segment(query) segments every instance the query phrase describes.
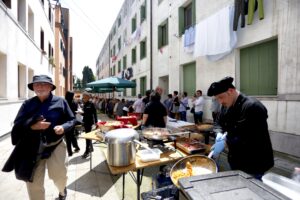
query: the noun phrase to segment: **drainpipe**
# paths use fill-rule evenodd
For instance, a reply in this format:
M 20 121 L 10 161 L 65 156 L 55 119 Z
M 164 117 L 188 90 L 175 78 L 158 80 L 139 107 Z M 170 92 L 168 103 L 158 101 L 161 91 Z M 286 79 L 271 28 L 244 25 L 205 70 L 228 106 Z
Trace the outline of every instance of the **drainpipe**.
M 153 33 L 152 20 L 153 22 L 152 17 L 152 0 L 150 0 L 150 88 L 152 91 L 153 87 L 153 64 L 152 60 L 153 58 L 152 45 L 153 35 L 152 31 Z

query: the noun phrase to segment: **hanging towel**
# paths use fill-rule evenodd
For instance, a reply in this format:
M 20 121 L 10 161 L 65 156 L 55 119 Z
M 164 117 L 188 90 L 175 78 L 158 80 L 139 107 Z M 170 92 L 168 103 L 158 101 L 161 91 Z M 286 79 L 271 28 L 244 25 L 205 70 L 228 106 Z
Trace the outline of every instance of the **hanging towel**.
M 194 50 L 194 44 L 187 46 L 185 46 L 185 34 L 183 34 L 182 37 L 182 47 L 184 48 L 184 52 L 186 53 L 193 54 Z
M 187 47 L 194 44 L 195 40 L 195 28 L 192 26 L 190 26 L 187 30 L 186 28 L 184 35 L 185 35 L 184 40 L 184 47 Z
M 218 60 L 230 53 L 235 46 L 237 42 L 237 38 L 236 33 L 232 30 L 233 16 L 234 9 L 232 5 L 231 6 L 227 6 L 219 11 L 215 14 L 207 18 L 196 25 L 195 41 L 194 54 L 195 57 L 202 56 L 208 56 L 207 58 L 211 60 Z

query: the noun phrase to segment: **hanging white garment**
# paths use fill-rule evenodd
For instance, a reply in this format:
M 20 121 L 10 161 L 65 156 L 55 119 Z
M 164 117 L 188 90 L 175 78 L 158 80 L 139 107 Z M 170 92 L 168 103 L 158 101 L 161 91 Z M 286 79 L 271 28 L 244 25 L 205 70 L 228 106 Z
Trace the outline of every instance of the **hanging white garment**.
M 184 48 L 184 52 L 187 53 L 192 54 L 194 51 L 194 44 L 187 46 L 185 46 L 185 34 L 183 34 L 182 37 L 182 47 Z
M 207 58 L 213 61 L 219 60 L 230 53 L 237 43 L 237 39 L 236 32 L 233 31 L 232 28 L 234 9 L 233 4 L 222 9 L 215 14 L 207 18 L 196 25 L 195 42 L 194 55 L 195 57 L 202 56 L 207 56 Z

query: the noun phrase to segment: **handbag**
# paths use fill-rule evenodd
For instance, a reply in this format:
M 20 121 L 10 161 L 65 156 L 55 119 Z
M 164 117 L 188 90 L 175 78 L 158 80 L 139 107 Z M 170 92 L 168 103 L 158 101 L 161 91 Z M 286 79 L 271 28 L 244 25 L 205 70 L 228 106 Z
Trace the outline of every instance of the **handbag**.
M 188 106 L 184 107 L 187 109 L 185 110 L 190 110 L 190 107 Z
M 195 113 L 195 108 L 193 106 L 190 112 L 192 113 Z

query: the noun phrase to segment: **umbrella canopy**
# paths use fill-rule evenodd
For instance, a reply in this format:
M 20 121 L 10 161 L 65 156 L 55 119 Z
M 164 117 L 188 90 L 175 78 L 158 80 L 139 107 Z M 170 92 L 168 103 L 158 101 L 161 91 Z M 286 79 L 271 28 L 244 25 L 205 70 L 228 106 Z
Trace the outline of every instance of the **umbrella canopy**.
M 122 88 L 118 88 L 114 90 L 113 88 L 85 88 L 85 91 L 93 93 L 103 93 L 118 92 L 122 92 L 125 90 Z
M 99 80 L 93 82 L 87 83 L 87 86 L 93 89 L 93 90 L 97 88 L 110 88 L 114 89 L 123 88 L 135 88 L 137 83 L 123 79 L 116 77 L 109 77 L 107 78 L 106 78 Z

